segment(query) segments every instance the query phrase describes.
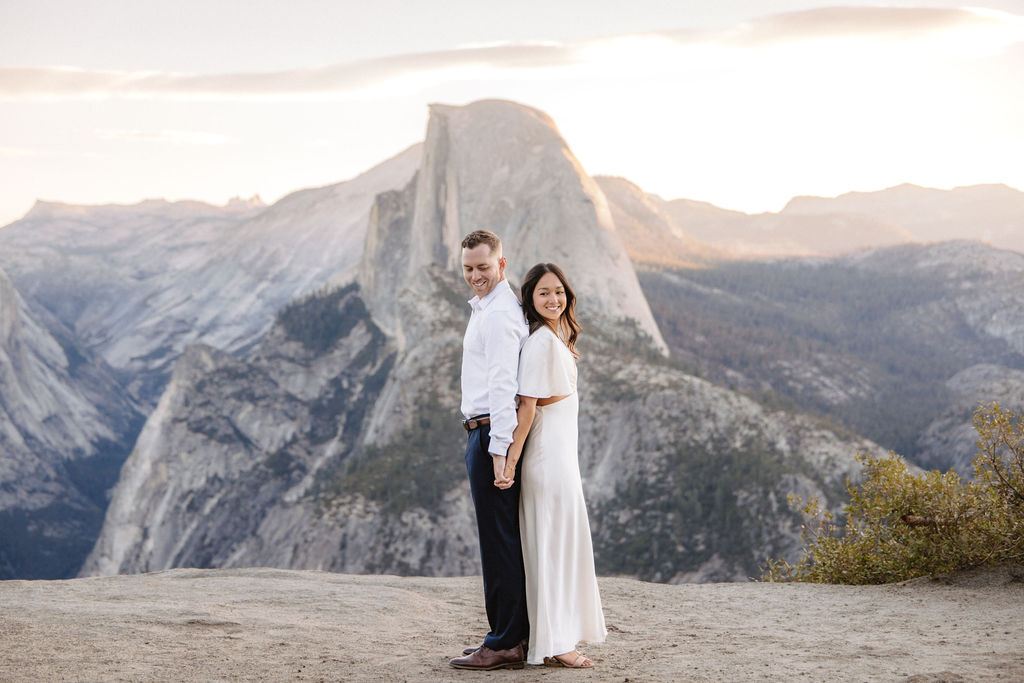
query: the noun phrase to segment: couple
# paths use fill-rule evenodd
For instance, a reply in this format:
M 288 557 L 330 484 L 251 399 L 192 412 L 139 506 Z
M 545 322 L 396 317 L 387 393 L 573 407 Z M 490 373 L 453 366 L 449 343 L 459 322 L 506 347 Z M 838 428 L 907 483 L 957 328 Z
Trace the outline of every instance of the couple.
M 582 668 L 592 667 L 592 661 L 575 650 L 579 641 L 602 642 L 606 632 L 595 573 L 591 536 L 577 459 L 576 341 L 579 329 L 575 319 L 575 295 L 561 270 L 552 264 L 537 264 L 527 274 L 521 287 L 522 305 L 505 278 L 505 260 L 500 239 L 489 231 L 477 230 L 462 240 L 463 275 L 476 295 L 470 302 L 472 315 L 464 338 L 462 372 L 462 408 L 469 437 L 465 455 L 478 526 L 489 632 L 481 646 L 465 650 L 463 657 L 450 660 L 453 668 L 485 670 L 523 667 L 525 663 Z

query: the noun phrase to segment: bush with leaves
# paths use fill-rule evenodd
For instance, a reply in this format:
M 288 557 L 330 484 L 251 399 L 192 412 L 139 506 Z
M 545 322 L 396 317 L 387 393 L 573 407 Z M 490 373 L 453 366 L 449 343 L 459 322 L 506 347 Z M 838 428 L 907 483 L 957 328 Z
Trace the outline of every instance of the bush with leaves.
M 994 404 L 978 408 L 972 421 L 978 434 L 978 452 L 974 457 L 975 481 L 965 481 L 953 471 L 911 473 L 904 461 L 893 453 L 882 458 L 859 454 L 864 476 L 859 484 L 847 483 L 850 500 L 846 508 L 844 528 L 840 529 L 833 515 L 815 498 L 805 502 L 791 495 L 790 502 L 805 514 L 802 536 L 805 546 L 801 557 L 794 565 L 782 560 L 769 560 L 761 575 L 763 580 L 858 584 L 886 583 L 985 565 L 1024 562 L 1024 418 Z

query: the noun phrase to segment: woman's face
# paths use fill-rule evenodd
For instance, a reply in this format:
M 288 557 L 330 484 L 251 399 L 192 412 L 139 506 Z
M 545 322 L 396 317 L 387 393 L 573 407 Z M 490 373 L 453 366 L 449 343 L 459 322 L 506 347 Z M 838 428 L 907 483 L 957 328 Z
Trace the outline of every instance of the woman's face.
M 555 274 L 548 272 L 540 278 L 533 293 L 533 306 L 543 318 L 550 322 L 556 323 L 565 310 L 567 300 L 564 286 Z

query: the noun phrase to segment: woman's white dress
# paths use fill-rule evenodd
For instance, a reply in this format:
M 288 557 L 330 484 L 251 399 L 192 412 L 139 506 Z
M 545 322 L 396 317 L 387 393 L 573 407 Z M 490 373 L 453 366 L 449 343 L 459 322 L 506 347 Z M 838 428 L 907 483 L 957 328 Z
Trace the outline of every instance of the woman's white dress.
M 572 651 L 580 641 L 602 642 L 607 634 L 596 578 L 591 535 L 578 462 L 578 405 L 576 364 L 571 352 L 549 327 L 543 326 L 530 336 L 521 350 L 518 382 L 520 395 L 542 398 L 569 394 L 567 398 L 546 406 L 538 406 L 521 457 L 520 525 L 526 580 L 526 593 L 530 627 L 528 663 L 541 664 L 544 658 Z

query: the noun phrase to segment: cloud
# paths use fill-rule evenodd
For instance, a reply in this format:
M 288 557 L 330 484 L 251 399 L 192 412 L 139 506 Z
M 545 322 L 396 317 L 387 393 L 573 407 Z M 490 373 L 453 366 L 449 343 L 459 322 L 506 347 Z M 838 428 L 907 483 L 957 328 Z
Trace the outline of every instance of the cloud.
M 229 138 L 219 134 L 200 131 L 173 130 L 146 131 L 142 130 L 98 130 L 95 135 L 103 139 L 110 139 L 152 142 L 164 142 L 179 145 L 193 145 L 210 146 L 226 144 L 233 141 Z
M 533 43 L 477 45 L 450 50 L 395 56 L 353 63 L 270 72 L 210 74 L 105 71 L 66 67 L 34 67 L 0 68 L 0 100 L 104 98 L 187 99 L 303 99 L 356 97 L 371 92 L 404 92 L 459 78 L 485 78 L 586 69 L 598 73 L 620 58 L 632 66 L 647 62 L 660 71 L 679 58 L 669 50 L 712 49 L 712 55 L 739 49 L 765 50 L 826 41 L 880 44 L 932 44 L 934 53 L 952 49 L 955 54 L 989 52 L 1024 40 L 1024 17 L 990 10 L 914 8 L 835 7 L 780 14 L 753 20 L 724 31 L 702 32 L 689 30 L 618 36 L 575 43 Z
M 40 67 L 0 68 L 0 97 L 9 99 L 118 97 L 133 98 L 224 98 L 267 97 L 349 93 L 378 88 L 383 84 L 410 78 L 428 81 L 441 80 L 456 71 L 503 71 L 550 68 L 572 65 L 577 61 L 572 49 L 550 43 L 537 44 L 503 44 L 389 57 L 361 62 L 275 72 L 196 75 L 169 73 L 104 71 L 65 67 Z

